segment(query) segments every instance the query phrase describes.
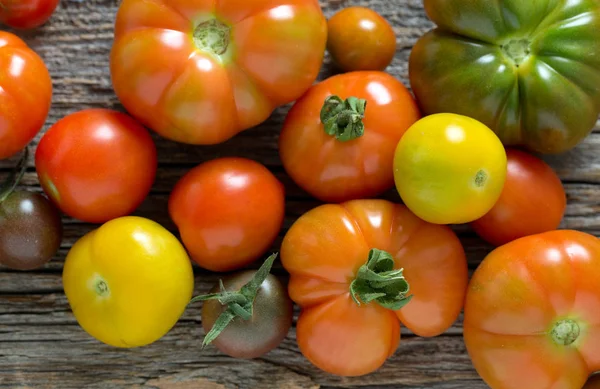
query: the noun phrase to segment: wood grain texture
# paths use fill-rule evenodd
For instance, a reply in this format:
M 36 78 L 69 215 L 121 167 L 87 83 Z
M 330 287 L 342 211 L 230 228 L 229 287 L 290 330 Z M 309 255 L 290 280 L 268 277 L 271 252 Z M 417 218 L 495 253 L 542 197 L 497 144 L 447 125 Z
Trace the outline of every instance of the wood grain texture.
M 105 346 L 92 339 L 77 326 L 62 290 L 61 273 L 65 255 L 76 240 L 96 226 L 65 218 L 65 237 L 62 248 L 55 259 L 43 268 L 32 272 L 16 272 L 0 268 L 0 388 L 149 388 L 153 389 L 312 388 L 412 389 L 417 388 L 446 389 L 478 389 L 487 387 L 477 376 L 468 357 L 462 340 L 461 319 L 444 335 L 433 339 L 422 339 L 403 329 L 401 345 L 397 352 L 378 372 L 365 377 L 346 379 L 321 373 L 302 357 L 295 343 L 294 328 L 282 345 L 264 357 L 253 361 L 232 360 L 211 348 L 201 351 L 202 334 L 199 305 L 191 307 L 172 331 L 155 344 L 139 349 L 123 351 Z M 45 59 L 53 78 L 54 88 L 53 106 L 45 128 L 67 114 L 86 108 L 99 107 L 123 110 L 112 90 L 108 59 L 113 37 L 113 23 L 118 4 L 118 0 L 63 0 L 50 23 L 35 31 L 18 33 Z M 291 182 L 283 170 L 277 152 L 277 136 L 288 106 L 277 110 L 267 122 L 243 133 L 222 145 L 208 147 L 180 145 L 155 136 L 160 164 L 157 180 L 149 197 L 135 214 L 156 220 L 175 232 L 166 208 L 169 191 L 180 177 L 197 164 L 217 157 L 234 155 L 255 159 L 267 165 L 286 186 L 288 197 L 286 220 L 282 235 L 297 217 L 318 204 Z M 565 155 L 545 158 L 561 176 L 568 194 L 569 205 L 562 226 L 600 235 L 600 127 L 579 146 Z M 388 71 L 408 85 L 407 60 L 412 46 L 418 37 L 433 26 L 425 16 L 421 0 L 322 0 L 322 6 L 327 16 L 344 6 L 363 5 L 377 10 L 393 24 L 398 40 L 397 56 Z M 464 226 L 456 226 L 456 230 L 464 244 L 472 271 L 491 249 Z M 216 276 L 196 268 L 196 294 L 206 292 L 217 280 Z M 23 184 L 31 190 L 40 190 L 31 159 Z M 327 56 L 320 79 L 335 72 Z M 0 161 L 0 175 L 5 174 L 14 161 Z M 396 201 L 399 197 L 392 191 L 383 197 Z M 279 266 L 273 271 L 285 280 L 286 275 Z M 32 143 L 34 151 L 41 134 Z M 271 248 L 277 251 L 280 239 Z

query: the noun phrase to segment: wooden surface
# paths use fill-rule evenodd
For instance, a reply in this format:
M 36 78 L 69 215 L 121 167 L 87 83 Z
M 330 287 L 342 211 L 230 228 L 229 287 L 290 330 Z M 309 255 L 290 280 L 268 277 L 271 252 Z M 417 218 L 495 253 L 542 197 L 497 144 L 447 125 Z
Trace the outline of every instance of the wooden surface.
M 294 329 L 279 348 L 260 359 L 251 361 L 232 360 L 211 348 L 201 352 L 202 334 L 198 304 L 191 308 L 169 334 L 152 346 L 124 351 L 105 346 L 89 337 L 76 323 L 62 291 L 61 272 L 65 254 L 74 241 L 96 226 L 85 224 L 65 218 L 65 238 L 59 255 L 41 270 L 23 273 L 0 268 L 0 388 L 149 388 L 172 389 L 195 388 L 219 389 L 228 388 L 391 388 L 478 389 L 487 387 L 478 377 L 467 357 L 461 334 L 460 320 L 445 335 L 432 339 L 421 339 L 405 331 L 398 351 L 377 373 L 350 380 L 321 373 L 304 359 L 296 346 Z M 105 107 L 122 110 L 111 86 L 108 57 L 113 37 L 113 19 L 119 3 L 115 0 L 62 0 L 61 5 L 49 24 L 35 32 L 19 33 L 45 60 L 54 79 L 54 100 L 47 126 L 69 113 L 92 107 Z M 279 127 L 288 108 L 279 109 L 265 124 L 216 147 L 199 147 L 180 145 L 155 137 L 159 153 L 160 166 L 157 179 L 151 195 L 135 214 L 154 219 L 174 231 L 167 214 L 168 193 L 180 176 L 200 162 L 226 155 L 249 157 L 264 163 L 286 184 L 289 197 L 284 231 L 303 212 L 317 205 L 285 176 L 278 157 L 276 144 Z M 547 158 L 565 182 L 569 203 L 562 227 L 577 229 L 597 235 L 600 231 L 600 131 L 596 131 L 576 149 L 562 156 Z M 407 84 L 407 58 L 416 39 L 433 25 L 425 17 L 420 0 L 328 0 L 321 3 L 328 16 L 345 5 L 366 5 L 377 10 L 393 23 L 398 39 L 398 56 L 388 71 Z M 462 226 L 456 229 L 464 243 L 472 270 L 491 249 L 467 228 Z M 217 279 L 196 267 L 196 293 L 206 292 Z M 30 169 L 23 183 L 33 190 L 40 190 L 31 160 Z M 0 161 L 0 175 L 5 174 L 11 161 Z M 327 57 L 322 78 L 333 72 Z M 391 191 L 385 198 L 399 200 Z M 274 271 L 285 279 L 282 268 Z M 272 249 L 277 251 L 279 240 Z

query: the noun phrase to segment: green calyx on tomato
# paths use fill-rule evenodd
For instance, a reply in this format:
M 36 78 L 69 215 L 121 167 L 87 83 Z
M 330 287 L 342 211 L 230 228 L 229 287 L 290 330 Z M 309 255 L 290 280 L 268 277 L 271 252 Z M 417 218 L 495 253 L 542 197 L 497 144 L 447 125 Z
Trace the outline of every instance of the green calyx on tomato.
M 333 136 L 338 140 L 342 142 L 350 141 L 361 137 L 364 133 L 365 127 L 363 121 L 367 104 L 367 100 L 354 97 L 350 97 L 343 101 L 339 96 L 334 96 L 327 97 L 322 108 L 320 116 L 325 131 L 328 135 Z
M 579 324 L 575 321 L 571 319 L 565 319 L 557 322 L 553 327 L 550 333 L 553 341 L 558 345 L 564 346 L 568 346 L 574 343 L 579 337 L 581 331 Z
M 197 48 L 201 50 L 215 55 L 220 56 L 226 53 L 229 47 L 231 31 L 231 27 L 216 19 L 210 19 L 201 23 L 195 28 L 193 35 L 194 42 Z
M 254 302 L 261 286 L 269 275 L 277 254 L 273 254 L 267 259 L 255 274 L 253 278 L 238 291 L 226 291 L 221 279 L 220 282 L 220 293 L 212 293 L 195 297 L 190 302 L 190 304 L 199 301 L 216 300 L 222 305 L 227 307 L 217 319 L 210 331 L 206 335 L 203 342 L 203 347 L 207 346 L 215 340 L 236 317 L 246 321 L 252 319 L 254 310 Z
M 596 0 L 561 1 L 483 0 L 462 1 L 458 0 L 424 0 L 424 7 L 429 18 L 436 24 L 436 28 L 422 36 L 413 47 L 409 61 L 410 84 L 424 114 L 453 113 L 468 116 L 480 121 L 495 131 L 505 146 L 519 146 L 534 152 L 553 154 L 565 152 L 579 144 L 593 129 L 600 111 L 600 40 L 597 35 L 600 28 L 600 9 Z
M 394 269 L 394 258 L 388 253 L 384 251 L 376 249 L 372 249 L 369 253 L 367 263 L 359 268 L 355 279 L 350 285 L 350 290 L 352 298 L 360 307 L 361 303 L 368 304 L 374 301 L 383 307 L 395 311 L 399 310 L 411 301 L 412 296 L 407 296 L 410 288 L 408 283 L 403 274 L 403 269 Z

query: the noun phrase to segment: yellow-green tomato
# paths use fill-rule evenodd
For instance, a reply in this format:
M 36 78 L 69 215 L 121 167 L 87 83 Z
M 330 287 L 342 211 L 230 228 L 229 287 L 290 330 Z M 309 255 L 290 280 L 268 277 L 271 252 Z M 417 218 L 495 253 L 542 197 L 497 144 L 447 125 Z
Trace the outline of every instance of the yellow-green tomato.
M 405 205 L 424 221 L 437 224 L 461 224 L 471 222 L 485 215 L 494 205 L 500 197 L 505 182 L 507 171 L 507 158 L 504 146 L 492 130 L 477 120 L 462 115 L 442 113 L 425 117 L 414 124 L 404 135 L 397 146 L 394 158 L 394 176 L 397 189 Z

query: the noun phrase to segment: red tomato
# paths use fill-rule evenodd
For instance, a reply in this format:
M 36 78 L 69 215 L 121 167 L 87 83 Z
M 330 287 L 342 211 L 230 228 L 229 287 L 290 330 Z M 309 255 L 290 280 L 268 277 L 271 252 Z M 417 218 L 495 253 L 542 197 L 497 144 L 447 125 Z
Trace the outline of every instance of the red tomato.
M 172 191 L 169 201 L 169 211 L 172 219 L 179 229 L 181 237 L 192 258 L 197 264 L 206 269 L 220 272 L 236 270 L 253 262 L 262 256 L 274 242 L 282 226 L 284 217 L 285 195 L 283 186 L 267 168 L 257 162 L 242 158 L 221 158 L 201 164 L 183 176 Z
M 118 112 L 102 109 L 88 109 L 67 116 L 60 120 L 45 133 L 38 146 L 36 154 L 36 168 L 41 185 L 52 201 L 64 212 L 70 216 L 91 223 L 102 223 L 132 213 L 143 201 L 148 194 L 154 181 L 157 167 L 157 154 L 155 146 L 147 130 L 129 116 Z
M 20 29 L 32 29 L 43 25 L 52 15 L 59 4 L 59 0 L 0 0 L 0 22 L 12 27 Z
M 467 262 L 462 245 L 452 230 L 446 226 L 430 224 L 418 218 L 404 206 L 381 200 L 357 200 L 339 204 L 326 204 L 307 212 L 294 223 L 284 238 L 280 252 L 282 264 L 290 274 L 289 295 L 302 309 L 297 325 L 297 341 L 302 354 L 320 369 L 332 374 L 347 376 L 363 375 L 375 371 L 396 351 L 400 338 L 400 322 L 417 335 L 431 337 L 443 333 L 455 322 L 462 308 L 468 280 Z
M 412 96 L 402 83 L 390 75 L 383 72 L 353 72 L 332 77 L 314 86 L 292 107 L 285 121 L 279 142 L 280 155 L 284 168 L 297 185 L 313 196 L 325 202 L 339 202 L 377 196 L 394 186 L 393 163 L 396 146 L 407 129 L 419 119 L 419 111 Z
M 566 207 L 566 195 L 560 179 L 550 166 L 541 160 L 523 151 L 507 149 L 508 164 L 506 181 L 500 198 L 490 212 L 480 219 L 471 224 L 473 228 L 479 236 L 494 245 L 499 246 L 522 237 L 553 230 L 558 228 L 564 215 Z
M 396 53 L 396 37 L 392 26 L 378 13 L 368 8 L 355 6 L 344 8 L 328 20 L 328 35 L 327 48 L 335 64 L 345 72 L 365 70 L 378 70 L 382 71 L 390 65 Z
M 308 89 L 316 79 L 322 64 L 325 50 L 327 31 L 326 21 L 317 0 L 172 0 L 166 1 L 124 0 L 119 9 L 116 22 L 115 41 L 111 56 L 111 72 L 115 92 L 127 110 L 149 127 L 168 139 L 191 144 L 214 144 L 224 142 L 239 133 L 265 121 L 276 107 L 294 101 Z
M 42 59 L 19 38 L 11 33 L 0 31 L 0 159 L 9 158 L 27 146 L 42 128 L 49 112 L 52 98 L 52 81 L 49 73 Z
M 492 389 L 581 389 L 591 373 L 600 369 L 600 241 L 597 237 L 578 231 L 561 230 L 528 236 L 499 247 L 487 256 L 473 275 L 467 293 L 464 317 L 464 339 L 469 354 L 478 373 Z

